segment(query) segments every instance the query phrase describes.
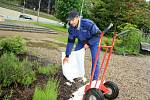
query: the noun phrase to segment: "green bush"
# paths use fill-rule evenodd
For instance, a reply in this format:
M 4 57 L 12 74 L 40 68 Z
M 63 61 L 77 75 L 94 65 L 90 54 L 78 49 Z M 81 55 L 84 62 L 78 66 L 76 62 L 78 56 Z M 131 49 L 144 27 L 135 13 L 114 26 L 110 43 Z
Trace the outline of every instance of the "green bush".
M 57 100 L 58 91 L 57 88 L 58 90 L 58 85 L 57 81 L 52 80 L 48 81 L 47 85 L 45 86 L 47 87 L 42 88 L 38 86 L 39 87 L 36 87 L 33 98 L 33 100 Z
M 24 39 L 22 38 L 20 37 L 22 36 L 13 36 L 15 37 L 11 37 L 5 38 L 0 40 L 0 52 L 1 50 L 0 55 L 2 55 L 4 53 L 11 52 L 15 54 L 18 54 L 26 51 L 27 49 L 26 47 L 26 43 Z
M 17 71 L 16 69 L 17 73 L 17 77 L 16 81 L 19 83 L 26 85 L 28 85 L 32 83 L 36 78 L 36 74 L 35 73 L 32 69 L 32 64 L 28 61 L 26 59 L 24 60 L 20 63 L 19 64 L 20 67 L 19 67 Z
M 31 84 L 35 79 L 35 73 L 32 69 L 32 64 L 26 60 L 25 60 L 21 62 L 19 61 L 13 53 L 7 53 L 3 54 L 0 58 L 0 82 L 1 82 L 3 87 L 9 86 L 12 83 L 17 82 L 22 84 L 27 85 Z
M 106 46 L 111 45 L 111 40 L 113 40 L 109 37 L 106 37 L 104 36 L 102 41 L 102 45 Z
M 112 39 L 113 38 L 104 36 L 102 40 L 102 46 L 108 46 L 112 45 Z M 105 49 L 107 48 L 102 48 L 103 51 L 107 50 Z
M 12 54 L 5 54 L 1 56 L 0 61 L 0 78 L 1 76 L 0 80 L 2 84 L 2 86 L 9 86 L 13 81 L 14 83 L 15 77 L 16 79 L 15 70 L 18 66 L 18 61 L 14 55 Z
M 129 30 L 129 32 L 127 32 L 124 36 L 120 37 L 120 38 L 122 42 L 121 42 L 117 44 L 116 44 L 115 48 L 116 52 L 120 53 L 122 52 L 130 54 L 139 54 L 140 48 L 140 43 L 142 39 L 142 34 L 140 30 L 136 28 L 138 27 L 129 23 L 125 23 L 127 24 L 123 24 L 118 27 L 121 31 Z

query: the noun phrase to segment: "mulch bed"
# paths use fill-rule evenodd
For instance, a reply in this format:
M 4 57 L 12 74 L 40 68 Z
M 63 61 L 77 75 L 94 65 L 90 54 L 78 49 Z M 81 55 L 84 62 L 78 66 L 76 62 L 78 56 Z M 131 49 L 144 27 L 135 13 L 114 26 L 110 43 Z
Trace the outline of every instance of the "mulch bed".
M 34 94 L 35 87 L 38 85 L 43 86 L 47 83 L 48 79 L 51 78 L 58 81 L 59 83 L 58 91 L 59 91 L 58 95 L 57 100 L 66 100 L 73 96 L 72 93 L 78 89 L 80 85 L 80 83 L 76 81 L 76 83 L 72 83 L 72 85 L 70 85 L 70 86 L 66 84 L 67 80 L 63 75 L 61 68 L 59 71 L 52 76 L 53 75 L 49 76 L 48 76 L 41 74 L 38 75 L 37 78 L 32 84 L 28 86 L 24 86 L 18 83 L 14 83 L 12 84 L 8 87 L 2 88 L 2 91 L 0 91 L 0 100 L 6 99 L 6 98 L 10 100 L 32 100 L 32 97 Z M 28 56 L 28 59 L 32 61 L 42 61 L 44 60 L 39 60 L 40 58 L 33 56 L 24 54 L 22 55 L 18 55 L 21 61 L 24 58 Z M 45 65 L 47 63 L 43 62 L 45 63 L 41 62 Z

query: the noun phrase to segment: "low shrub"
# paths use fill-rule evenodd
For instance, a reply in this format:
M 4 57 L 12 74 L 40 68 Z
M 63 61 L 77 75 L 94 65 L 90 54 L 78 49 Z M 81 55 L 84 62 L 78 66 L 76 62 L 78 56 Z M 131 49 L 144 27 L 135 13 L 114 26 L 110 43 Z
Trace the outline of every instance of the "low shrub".
M 32 83 L 35 79 L 35 73 L 32 69 L 32 64 L 26 60 L 23 60 L 21 63 L 13 53 L 6 53 L 4 54 L 0 57 L 0 82 L 2 83 L 2 87 L 4 87 L 8 86 L 13 83 L 16 82 L 20 83 L 24 85 L 28 85 Z
M 0 55 L 2 55 L 4 53 L 8 53 L 13 52 L 11 53 L 18 54 L 24 52 L 26 52 L 27 48 L 26 45 L 26 41 L 20 36 L 13 36 L 15 37 L 11 37 L 5 38 L 0 40 Z
M 123 52 L 129 54 L 139 54 L 140 50 L 140 43 L 142 39 L 142 32 L 138 29 L 136 28 L 138 27 L 129 23 L 125 23 L 127 24 L 123 24 L 119 26 L 119 27 L 121 31 L 129 30 L 129 32 L 127 32 L 124 36 L 120 37 L 120 38 L 122 42 L 121 42 L 117 44 L 116 43 L 115 50 L 116 52 L 121 53 Z

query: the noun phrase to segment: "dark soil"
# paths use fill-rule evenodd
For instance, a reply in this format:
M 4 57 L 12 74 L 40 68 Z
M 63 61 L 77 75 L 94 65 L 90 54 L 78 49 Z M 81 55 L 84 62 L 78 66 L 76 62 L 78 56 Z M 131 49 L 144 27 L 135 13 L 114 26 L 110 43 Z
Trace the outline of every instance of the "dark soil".
M 59 89 L 58 87 L 59 93 L 57 99 L 58 100 L 67 100 L 71 97 L 73 97 L 72 93 L 78 89 L 81 84 L 80 82 L 76 81 L 74 82 L 76 83 L 71 83 L 71 85 L 67 85 L 66 82 L 70 82 L 68 81 L 67 80 L 63 75 L 62 70 L 59 71 L 59 72 L 54 75 L 55 79 L 59 81 L 60 82 L 59 85 Z
M 38 79 L 30 85 L 28 86 L 24 86 L 18 83 L 14 83 L 12 84 L 8 87 L 2 88 L 2 92 L 0 96 L 0 100 L 5 100 L 7 98 L 9 100 L 32 100 L 32 97 L 34 93 L 35 87 L 35 85 L 37 85 L 36 81 L 37 82 L 45 81 L 45 78 L 37 78 L 40 77 L 44 77 L 40 75 L 36 78 Z
M 35 87 L 37 85 L 41 85 L 39 86 L 45 85 L 48 79 L 48 77 L 44 75 L 40 74 L 42 75 L 38 75 L 37 78 L 38 79 L 29 86 L 23 86 L 19 84 L 12 84 L 10 87 L 2 88 L 2 92 L 3 91 L 0 97 L 0 100 L 2 100 L 7 97 L 8 99 L 13 100 L 32 100 L 32 97 L 34 93 Z M 69 98 L 73 96 L 72 93 L 79 88 L 80 84 L 79 86 L 80 83 L 76 82 L 78 84 L 72 83 L 72 85 L 70 86 L 66 84 L 67 81 L 63 75 L 61 70 L 53 76 L 54 78 L 55 79 L 59 81 L 59 85 L 58 90 L 59 91 L 58 95 L 57 100 L 68 100 Z

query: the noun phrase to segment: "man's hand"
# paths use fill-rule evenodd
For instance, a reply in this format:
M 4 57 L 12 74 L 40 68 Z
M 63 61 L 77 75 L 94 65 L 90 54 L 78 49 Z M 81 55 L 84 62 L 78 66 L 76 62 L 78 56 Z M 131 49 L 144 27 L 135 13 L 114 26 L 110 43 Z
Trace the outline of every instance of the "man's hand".
M 90 47 L 89 46 L 88 44 L 84 44 L 84 48 L 86 49 Z
M 69 57 L 65 57 L 63 60 L 63 64 L 69 61 Z

